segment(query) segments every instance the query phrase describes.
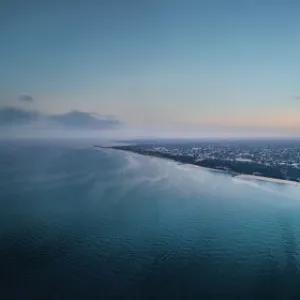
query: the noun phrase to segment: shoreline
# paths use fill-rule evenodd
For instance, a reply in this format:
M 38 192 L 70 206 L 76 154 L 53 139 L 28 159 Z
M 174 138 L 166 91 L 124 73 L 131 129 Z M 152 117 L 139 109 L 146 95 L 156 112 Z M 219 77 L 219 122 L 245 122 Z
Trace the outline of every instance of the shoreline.
M 291 180 L 279 179 L 274 178 L 255 175 L 249 174 L 233 174 L 229 172 L 224 170 L 206 167 L 200 165 L 188 163 L 184 163 L 179 161 L 175 159 L 146 154 L 141 153 L 129 150 L 114 148 L 116 147 L 110 147 L 92 146 L 95 147 L 109 149 L 134 153 L 138 155 L 157 158 L 160 159 L 172 161 L 180 165 L 186 166 L 194 168 L 201 168 L 206 170 L 220 173 L 228 175 L 232 177 L 233 178 L 235 178 L 243 180 L 253 180 L 269 182 L 282 184 L 286 184 L 298 186 L 300 187 L 300 182 L 292 181 Z
M 180 163 L 181 165 L 195 168 L 201 168 L 207 170 L 221 173 L 230 175 L 229 173 L 224 170 L 211 168 L 202 166 L 199 165 L 186 163 L 186 164 L 184 163 Z M 176 163 L 176 160 L 172 160 L 175 161 Z
M 202 166 L 195 164 L 188 163 L 184 163 L 175 159 L 164 157 L 157 156 L 148 154 L 145 154 L 129 150 L 115 148 L 114 146 L 112 147 L 108 147 L 98 146 L 96 145 L 91 147 L 103 149 L 107 149 L 119 151 L 122 151 L 136 154 L 137 155 L 149 157 L 153 158 L 160 159 L 173 162 L 177 164 L 178 165 L 186 166 L 194 168 L 200 168 L 211 171 L 225 174 L 233 176 L 225 170 L 212 168 Z
M 279 179 L 268 177 L 254 175 L 246 174 L 238 174 L 240 175 L 236 175 L 235 178 L 249 180 L 255 180 L 268 182 L 284 184 L 289 184 L 293 185 L 300 186 L 300 182 L 293 181 L 281 179 Z

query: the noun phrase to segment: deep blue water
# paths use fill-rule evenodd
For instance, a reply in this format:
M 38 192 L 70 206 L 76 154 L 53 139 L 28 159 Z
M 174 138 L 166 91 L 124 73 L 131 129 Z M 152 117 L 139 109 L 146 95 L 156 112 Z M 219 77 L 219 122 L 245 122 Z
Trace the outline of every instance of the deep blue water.
M 300 239 L 300 188 L 288 185 L 237 180 L 223 174 L 198 168 L 179 165 L 173 162 L 119 151 L 93 149 L 89 143 L 35 142 L 0 142 L 0 299 L 219 299 L 300 299 L 299 243 Z

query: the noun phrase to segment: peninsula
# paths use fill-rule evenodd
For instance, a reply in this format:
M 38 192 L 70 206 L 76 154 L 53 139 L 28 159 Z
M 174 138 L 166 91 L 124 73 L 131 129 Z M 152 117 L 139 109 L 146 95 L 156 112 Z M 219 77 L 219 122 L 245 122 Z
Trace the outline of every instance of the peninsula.
M 128 151 L 144 155 L 173 160 L 181 164 L 186 164 L 193 165 L 227 173 L 232 176 L 236 176 L 242 179 L 264 180 L 279 183 L 291 183 L 300 185 L 300 168 L 299 164 L 300 158 L 300 143 L 293 141 L 219 141 L 210 142 L 207 141 L 203 142 L 158 143 L 150 142 L 142 144 L 124 145 L 105 147 L 95 145 L 94 147 L 109 148 L 117 150 Z

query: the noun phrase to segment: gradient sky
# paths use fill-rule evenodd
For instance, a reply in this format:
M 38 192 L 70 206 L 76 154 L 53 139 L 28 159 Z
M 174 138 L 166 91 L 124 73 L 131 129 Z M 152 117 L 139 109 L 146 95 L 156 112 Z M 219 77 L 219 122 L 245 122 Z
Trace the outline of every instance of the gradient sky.
M 243 132 L 250 135 L 263 134 L 287 135 L 298 133 L 300 129 L 300 66 L 300 1 L 294 0 L 225 0 L 197 0 L 110 0 L 86 1 L 1 0 L 0 5 L 0 62 L 0 105 L 38 111 L 43 114 L 64 114 L 74 110 L 112 116 L 136 129 L 149 128 L 154 132 L 160 128 L 183 134 L 202 128 L 207 135 L 211 132 L 221 132 L 226 127 L 230 133 Z M 26 101 L 20 101 L 20 95 Z

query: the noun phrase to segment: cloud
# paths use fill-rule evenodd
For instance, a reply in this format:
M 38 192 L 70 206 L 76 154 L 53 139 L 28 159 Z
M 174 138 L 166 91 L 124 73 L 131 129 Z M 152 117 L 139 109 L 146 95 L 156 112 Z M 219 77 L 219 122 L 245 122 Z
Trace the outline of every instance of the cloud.
M 294 99 L 299 100 L 300 100 L 300 96 L 299 96 Z
M 33 100 L 34 100 L 32 96 L 28 95 L 26 95 L 22 94 L 24 95 L 19 95 L 18 100 L 24 102 L 33 102 Z
M 35 125 L 40 128 L 48 128 L 75 130 L 99 130 L 114 129 L 120 127 L 122 123 L 119 121 L 111 117 L 104 117 L 98 114 L 94 114 L 75 110 L 67 113 L 61 114 L 44 115 L 36 111 L 26 110 L 20 108 L 12 107 L 4 107 L 0 109 L 0 126 L 10 126 L 25 125 L 30 124 Z
M 31 123 L 37 121 L 40 115 L 38 112 L 33 111 L 29 111 L 18 108 L 12 107 L 2 107 L 4 108 L 0 108 L 0 126 L 1 126 L 22 125 Z
M 75 110 L 64 114 L 54 115 L 50 116 L 51 120 L 56 122 L 67 128 L 74 129 L 110 129 L 118 127 L 122 124 L 119 121 L 112 118 L 103 117 L 97 114 L 88 113 Z

